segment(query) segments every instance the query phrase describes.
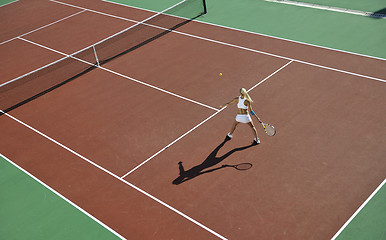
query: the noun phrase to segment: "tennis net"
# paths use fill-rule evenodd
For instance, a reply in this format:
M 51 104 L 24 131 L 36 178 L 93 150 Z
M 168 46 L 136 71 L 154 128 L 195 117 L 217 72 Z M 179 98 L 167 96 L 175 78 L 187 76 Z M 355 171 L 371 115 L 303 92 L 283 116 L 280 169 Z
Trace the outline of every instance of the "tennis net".
M 206 9 L 205 0 L 184 0 L 167 9 L 129 27 L 124 30 L 75 53 L 64 57 L 54 62 L 34 71 L 0 85 L 0 116 L 4 112 L 8 112 L 29 102 L 71 81 L 96 68 L 112 60 L 137 49 L 182 26 L 196 18 L 206 13 Z

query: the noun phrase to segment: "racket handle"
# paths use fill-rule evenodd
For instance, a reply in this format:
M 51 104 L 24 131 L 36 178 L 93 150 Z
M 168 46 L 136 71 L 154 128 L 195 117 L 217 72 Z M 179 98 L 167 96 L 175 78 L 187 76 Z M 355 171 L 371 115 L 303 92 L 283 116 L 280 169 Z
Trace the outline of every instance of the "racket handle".
M 258 121 L 262 124 L 263 124 L 263 123 L 259 117 L 255 114 L 254 116 L 255 116 Z

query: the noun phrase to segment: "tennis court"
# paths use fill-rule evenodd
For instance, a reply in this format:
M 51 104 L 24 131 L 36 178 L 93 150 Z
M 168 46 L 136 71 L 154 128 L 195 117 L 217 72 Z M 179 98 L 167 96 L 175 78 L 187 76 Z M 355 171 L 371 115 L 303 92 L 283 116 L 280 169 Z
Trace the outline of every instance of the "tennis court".
M 210 14 L 203 0 L 188 0 L 167 5 L 162 13 L 105 1 L 45 0 L 27 1 L 19 0 L 1 7 L 4 19 L 12 24 L 2 26 L 0 45 L 1 64 L 0 101 L 1 157 L 47 188 L 53 197 L 58 196 L 90 218 L 92 223 L 85 223 L 85 229 L 99 228 L 89 236 L 80 229 L 76 231 L 80 239 L 115 239 L 313 239 L 334 239 L 344 225 L 363 203 L 384 184 L 386 168 L 385 155 L 386 135 L 385 123 L 386 61 L 382 58 L 336 50 L 201 22 L 202 17 Z M 241 87 L 246 88 L 253 99 L 255 112 L 265 121 L 273 124 L 278 132 L 274 137 L 266 136 L 261 126 L 256 126 L 262 144 L 251 146 L 253 137 L 248 126 L 239 125 L 231 141 L 224 140 L 235 117 L 235 106 L 219 109 L 225 103 L 238 95 Z M 248 162 L 253 167 L 243 172 L 230 166 Z M 27 232 L 19 229 L 16 236 L 2 228 L 6 237 L 21 236 Z M 53 239 L 68 238 L 51 229 Z M 21 15 L 30 20 L 28 24 L 17 23 Z

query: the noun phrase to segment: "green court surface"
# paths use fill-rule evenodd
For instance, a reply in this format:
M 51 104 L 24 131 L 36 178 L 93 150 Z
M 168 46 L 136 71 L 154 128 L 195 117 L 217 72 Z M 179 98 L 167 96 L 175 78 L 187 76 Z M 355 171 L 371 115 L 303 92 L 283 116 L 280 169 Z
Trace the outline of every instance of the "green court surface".
M 12 2 L 15 2 L 15 0 L 0 0 L 0 6 L 2 6 L 8 4 Z
M 358 213 L 358 214 L 351 222 L 341 233 L 336 239 L 339 240 L 361 240 L 363 239 L 382 240 L 386 239 L 386 230 L 385 226 L 386 220 L 386 186 L 384 185 L 371 199 L 366 205 L 366 207 Z
M 206 0 L 209 13 L 197 20 L 215 24 L 307 43 L 351 52 L 373 56 L 386 59 L 386 19 L 375 19 L 367 17 L 267 2 L 263 0 Z M 0 157 L 0 235 L 2 239 L 118 239 L 115 235 L 40 183 L 4 159 Z M 386 239 L 386 231 L 384 227 L 386 220 L 386 188 L 384 185 L 342 232 L 336 240 Z M 377 11 L 386 7 L 383 0 L 335 0 L 312 0 L 307 2 L 366 11 Z M 162 11 L 180 0 L 116 0 L 116 2 L 156 11 Z M 0 0 L 0 6 L 14 1 Z
M 91 239 L 99 240 L 120 239 L 85 214 L 57 195 L 49 189 L 1 157 L 0 158 L 0 239 L 55 239 L 59 240 L 76 239 Z
M 99 240 L 120 239 L 63 199 L 6 160 L 0 157 L 0 235 L 6 239 L 64 239 L 86 239 Z M 336 239 L 339 240 L 360 240 L 364 239 L 381 240 L 386 238 L 386 231 L 384 227 L 386 220 L 386 188 L 384 185 L 366 205 Z
M 268 35 L 292 40 L 325 47 L 372 56 L 386 59 L 386 19 L 379 19 L 343 13 L 322 10 L 277 3 L 269 2 L 262 0 L 206 0 L 209 13 L 197 19 L 200 21 Z M 164 0 L 160 1 L 142 0 L 113 0 L 116 2 L 124 4 L 156 11 L 161 11 L 178 2 L 178 0 Z M 386 7 L 386 2 L 382 8 L 382 0 L 370 0 L 364 1 L 358 0 L 352 1 L 346 0 L 342 1 L 337 5 L 344 5 L 349 8 L 350 6 L 354 7 L 377 6 L 373 9 L 383 8 Z M 367 2 L 363 5 L 361 2 Z

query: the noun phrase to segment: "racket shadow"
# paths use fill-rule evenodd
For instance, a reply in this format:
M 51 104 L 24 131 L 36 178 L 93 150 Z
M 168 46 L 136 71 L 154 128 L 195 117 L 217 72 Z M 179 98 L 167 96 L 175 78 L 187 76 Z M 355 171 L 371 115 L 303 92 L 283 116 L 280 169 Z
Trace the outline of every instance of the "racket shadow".
M 233 149 L 222 156 L 217 157 L 218 152 L 225 144 L 229 139 L 225 138 L 224 141 L 215 148 L 201 164 L 195 166 L 188 170 L 185 170 L 181 161 L 178 163 L 179 167 L 179 175 L 172 183 L 176 185 L 180 184 L 184 182 L 192 179 L 201 175 L 219 170 L 228 167 L 232 167 L 232 165 L 223 165 L 219 167 L 208 169 L 218 164 L 234 153 L 240 151 L 247 149 L 255 145 L 253 143 L 250 145 Z M 252 164 L 249 165 L 252 166 Z

